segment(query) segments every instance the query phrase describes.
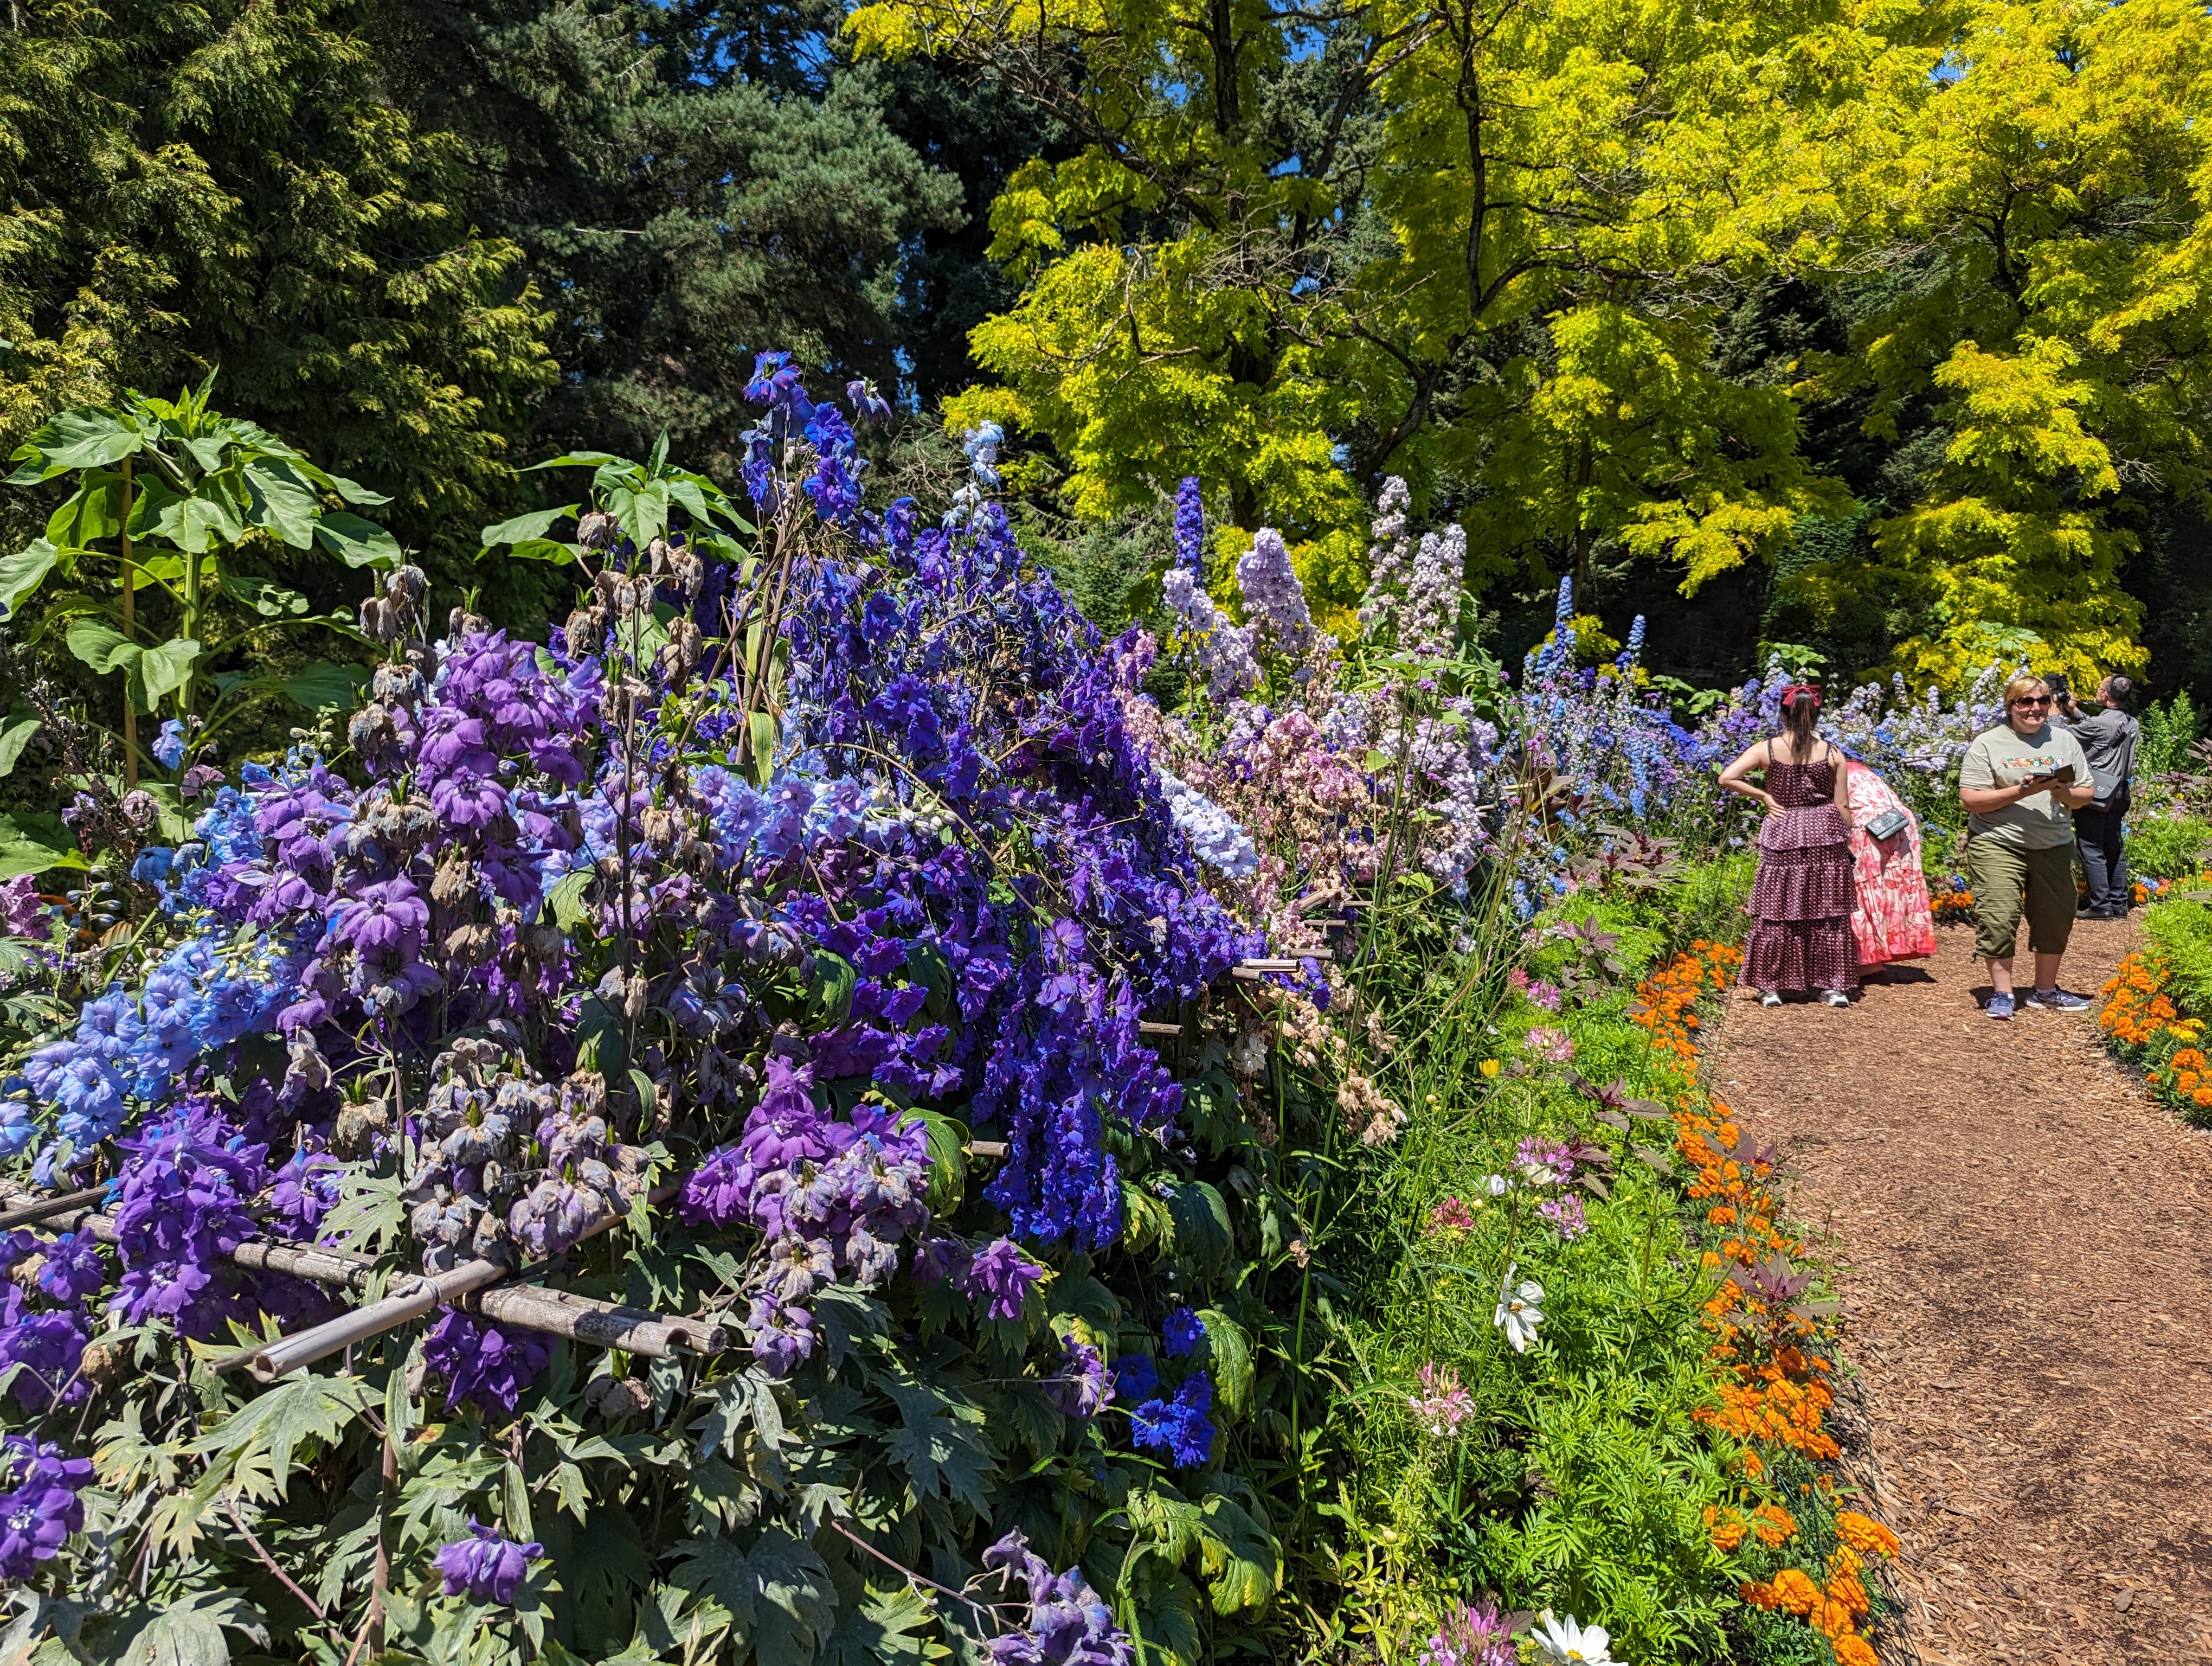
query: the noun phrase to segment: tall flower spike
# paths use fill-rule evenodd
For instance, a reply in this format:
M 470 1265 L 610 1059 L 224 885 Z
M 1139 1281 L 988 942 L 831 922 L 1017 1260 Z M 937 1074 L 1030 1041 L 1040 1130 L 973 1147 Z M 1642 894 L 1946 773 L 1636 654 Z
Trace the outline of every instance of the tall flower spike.
M 1200 479 L 1194 476 L 1183 477 L 1176 492 L 1174 524 L 1177 567 L 1190 574 L 1201 589 L 1206 581 L 1204 511 Z

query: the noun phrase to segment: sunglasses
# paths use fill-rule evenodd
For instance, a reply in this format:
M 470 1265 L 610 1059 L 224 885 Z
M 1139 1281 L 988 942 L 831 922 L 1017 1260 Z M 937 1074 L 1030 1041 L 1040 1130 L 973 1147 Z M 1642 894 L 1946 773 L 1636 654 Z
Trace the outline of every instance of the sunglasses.
M 2051 696 L 2023 697 L 2014 700 L 2012 703 L 2014 708 L 2036 708 L 2047 707 L 2053 703 Z

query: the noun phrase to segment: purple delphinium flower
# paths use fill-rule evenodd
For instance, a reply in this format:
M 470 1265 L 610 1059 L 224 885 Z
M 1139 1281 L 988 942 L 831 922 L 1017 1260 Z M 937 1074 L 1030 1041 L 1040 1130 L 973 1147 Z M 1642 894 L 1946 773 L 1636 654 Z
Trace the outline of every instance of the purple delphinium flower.
M 85 1513 L 78 1493 L 93 1480 L 94 1466 L 89 1460 L 67 1456 L 59 1446 L 9 1434 L 0 1440 L 0 1452 L 4 1452 L 4 1482 L 14 1482 L 14 1490 L 0 1497 L 0 1580 L 12 1584 L 29 1579 L 38 1562 L 50 1560 L 59 1553 L 70 1534 L 82 1529 Z
M 1171 1359 L 1188 1356 L 1205 1339 L 1206 1332 L 1203 1323 L 1190 1308 L 1182 1305 L 1169 1313 L 1164 1327 L 1166 1352 Z
M 1083 1578 L 1079 1567 L 1056 1576 L 1042 1559 L 1030 1550 L 1024 1535 L 1017 1529 L 985 1551 L 986 1581 L 995 1574 L 1001 1594 L 1018 1584 L 1025 1590 L 1027 1610 L 1011 1629 L 988 1641 L 984 1651 L 994 1666 L 1132 1666 L 1135 1657 L 1127 1638 L 1113 1622 L 1111 1609 Z
M 1205 583 L 1205 520 L 1200 482 L 1197 477 L 1186 477 L 1181 481 L 1176 493 L 1174 521 L 1177 567 L 1191 575 L 1200 587 Z
M 1001 1320 L 1019 1320 L 1028 1292 L 1043 1275 L 1044 1268 L 1029 1258 L 1012 1240 L 1001 1237 L 975 1255 L 959 1283 L 963 1293 L 977 1298 L 989 1298 L 988 1317 Z
M 462 1310 L 448 1308 L 425 1339 L 423 1359 L 427 1367 L 447 1381 L 448 1406 L 457 1406 L 466 1400 L 487 1412 L 513 1414 L 523 1391 L 551 1359 L 551 1346 L 533 1332 L 523 1331 L 515 1338 Z
M 1046 1381 L 1048 1396 L 1056 1410 L 1066 1417 L 1091 1417 L 1115 1399 L 1115 1390 L 1101 1351 L 1087 1343 L 1071 1338 L 1066 1341 L 1060 1374 Z
M 88 1234 L 64 1233 L 46 1249 L 38 1280 L 39 1288 L 52 1300 L 71 1305 L 98 1294 L 106 1285 L 107 1268 L 99 1245 Z
M 472 1601 L 512 1606 L 526 1581 L 528 1563 L 544 1556 L 544 1545 L 535 1541 L 525 1544 L 508 1540 L 493 1528 L 480 1524 L 472 1515 L 469 1523 L 471 1537 L 447 1543 L 434 1554 L 434 1562 L 443 1578 L 446 1596 L 467 1595 Z

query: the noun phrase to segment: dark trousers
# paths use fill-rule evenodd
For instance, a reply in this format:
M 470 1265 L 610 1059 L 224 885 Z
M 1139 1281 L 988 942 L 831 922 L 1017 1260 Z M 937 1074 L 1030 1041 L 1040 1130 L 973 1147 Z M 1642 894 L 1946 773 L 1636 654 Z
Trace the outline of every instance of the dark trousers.
M 2132 901 L 2132 883 L 2126 862 L 2122 825 L 2129 804 L 2129 794 L 2124 789 L 2106 807 L 2090 806 L 2075 812 L 2075 824 L 2081 860 L 2087 881 L 2087 893 L 2083 903 L 2084 911 L 2102 914 L 2124 914 Z

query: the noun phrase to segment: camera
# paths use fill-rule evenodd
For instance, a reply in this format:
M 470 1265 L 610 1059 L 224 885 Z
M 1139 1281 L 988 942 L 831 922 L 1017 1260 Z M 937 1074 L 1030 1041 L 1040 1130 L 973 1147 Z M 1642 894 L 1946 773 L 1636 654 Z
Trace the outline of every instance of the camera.
M 2068 677 L 2063 673 L 2053 673 L 2045 678 L 2055 705 L 2063 708 L 2069 702 L 2072 697 Z

